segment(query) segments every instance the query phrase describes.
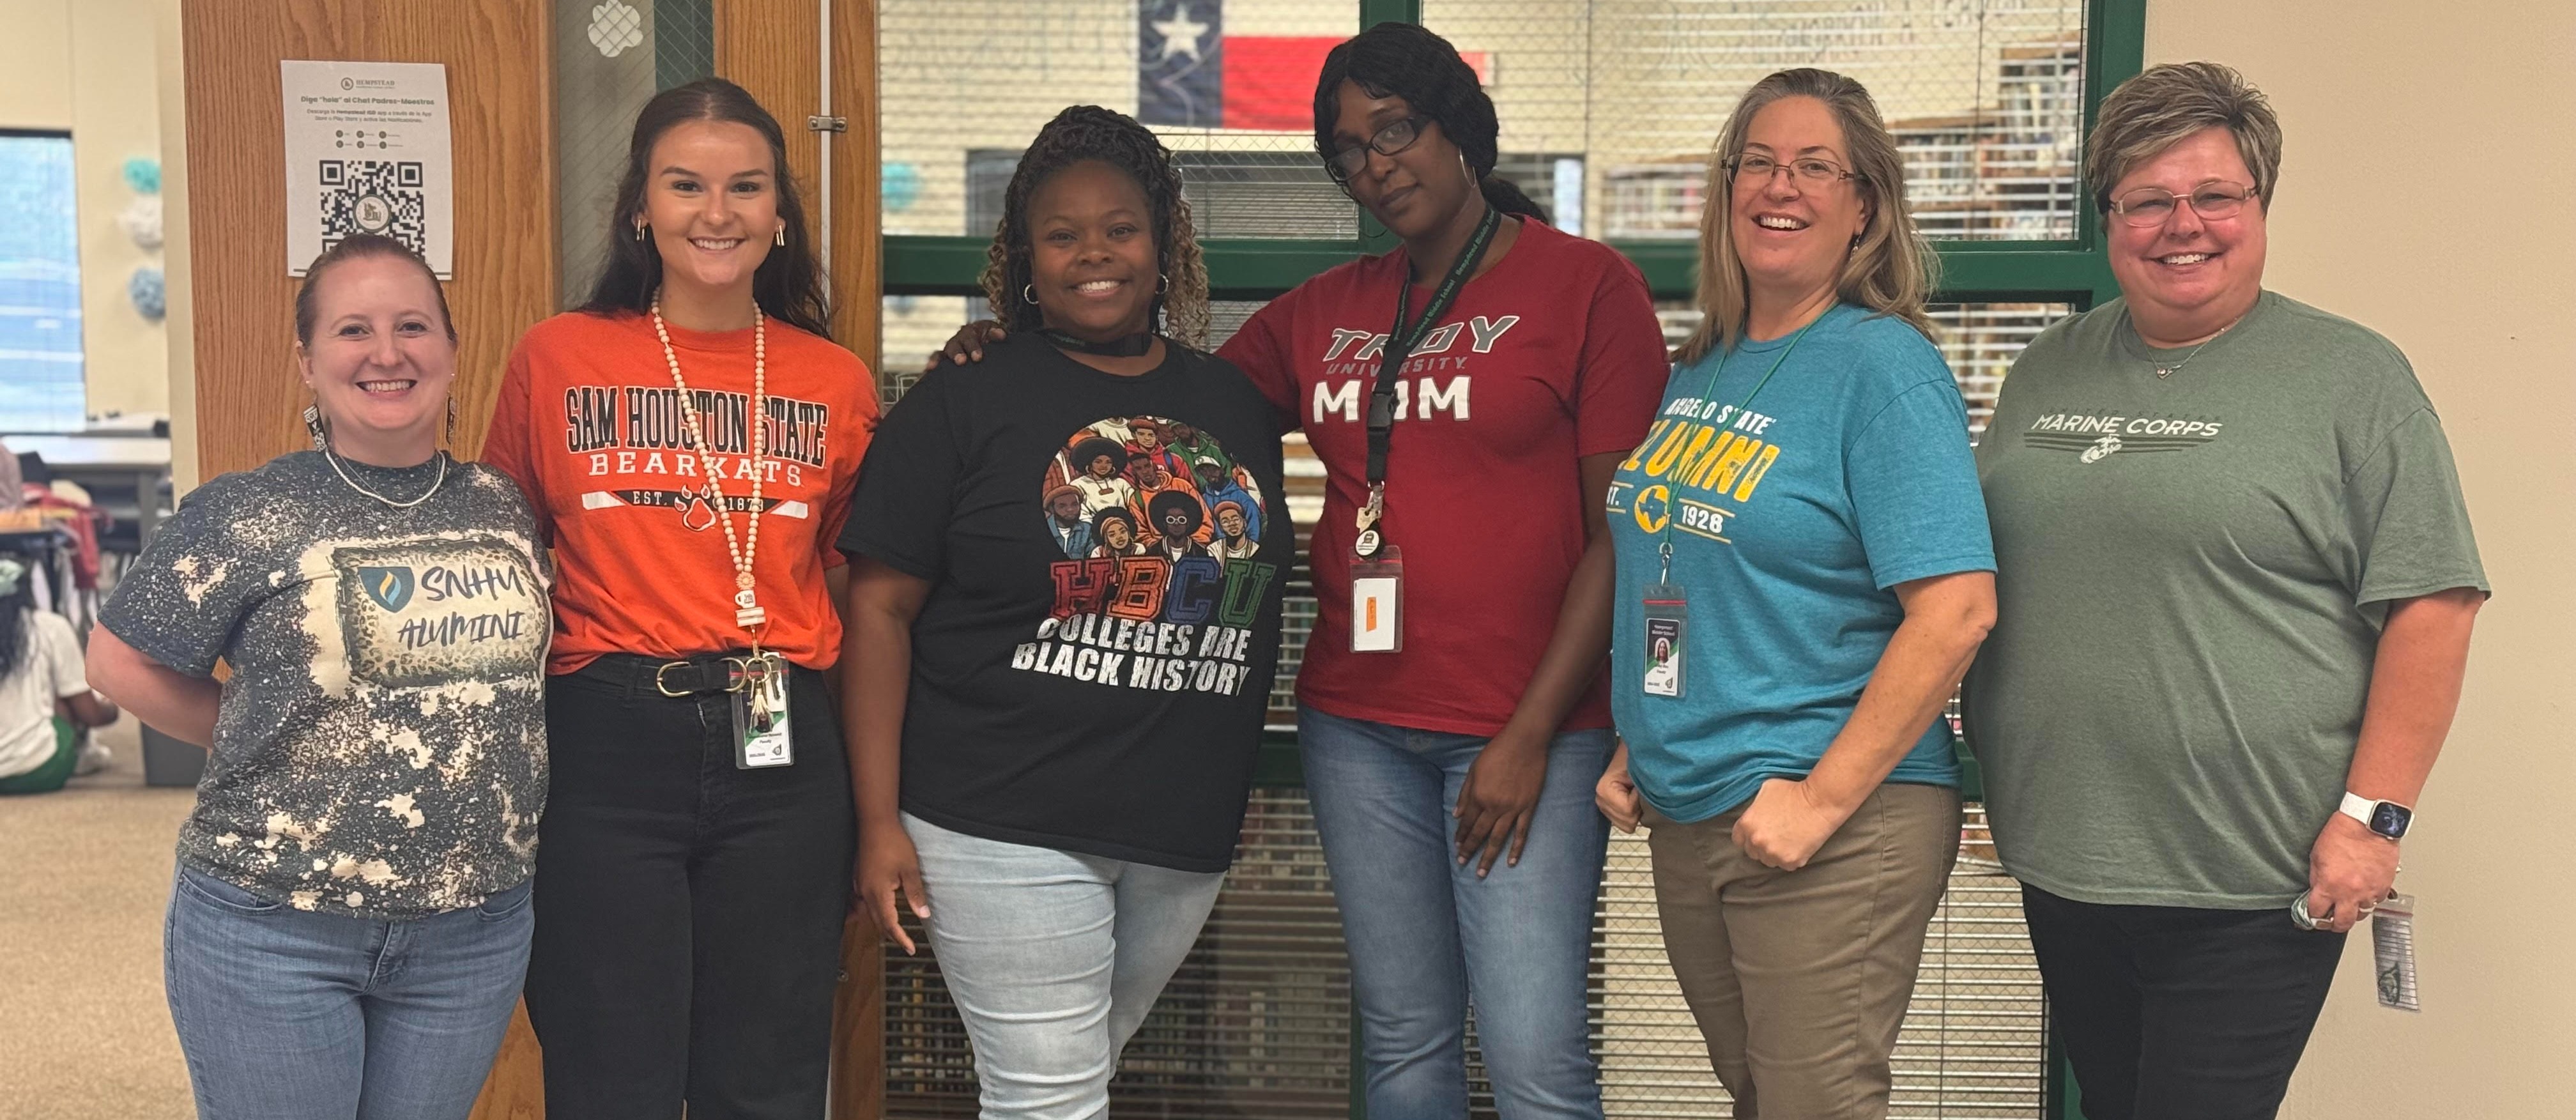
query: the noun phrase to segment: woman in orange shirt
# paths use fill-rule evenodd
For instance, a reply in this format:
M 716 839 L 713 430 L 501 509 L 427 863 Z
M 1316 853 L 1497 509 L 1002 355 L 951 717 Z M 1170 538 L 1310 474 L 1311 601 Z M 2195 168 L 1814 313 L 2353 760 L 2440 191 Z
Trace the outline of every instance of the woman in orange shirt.
M 525 995 L 543 1048 L 548 1114 L 558 1120 L 708 1117 L 815 1117 L 823 1112 L 831 1009 L 855 843 L 851 791 L 840 731 L 823 685 L 840 652 L 838 538 L 878 409 L 869 371 L 828 337 L 828 312 L 777 122 L 738 86 L 712 78 L 662 92 L 640 112 L 617 199 L 615 247 L 587 305 L 534 326 L 512 356 L 484 456 L 522 485 L 557 554 L 556 624 L 547 701 L 554 783 L 537 870 L 537 930 Z

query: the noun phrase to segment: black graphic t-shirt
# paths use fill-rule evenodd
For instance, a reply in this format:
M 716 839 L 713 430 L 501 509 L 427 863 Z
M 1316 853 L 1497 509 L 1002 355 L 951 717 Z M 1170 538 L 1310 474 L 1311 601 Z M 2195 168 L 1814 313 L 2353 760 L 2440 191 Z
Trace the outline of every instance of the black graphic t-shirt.
M 407 919 L 471 906 L 528 878 L 548 781 L 541 686 L 549 636 L 548 589 L 533 518 L 514 483 L 495 470 L 464 463 L 389 469 L 344 462 L 351 479 L 397 501 L 437 489 L 417 506 L 398 509 L 356 491 L 320 452 L 296 452 L 248 472 L 224 475 L 195 490 L 131 567 L 100 614 L 100 623 L 134 649 L 180 672 L 201 677 L 227 664 L 211 756 L 178 844 L 182 864 L 297 909 L 374 918 Z
M 1231 863 L 1276 662 L 1282 593 L 1295 543 L 1281 492 L 1281 452 L 1273 409 L 1237 368 L 1212 356 L 1167 344 L 1168 359 L 1141 377 L 1114 376 L 1079 364 L 1036 336 L 1015 336 L 991 347 L 980 365 L 928 375 L 886 416 L 869 451 L 841 546 L 934 584 L 913 630 L 912 676 L 904 729 L 902 808 L 939 826 L 978 836 L 1195 871 L 1221 871 Z

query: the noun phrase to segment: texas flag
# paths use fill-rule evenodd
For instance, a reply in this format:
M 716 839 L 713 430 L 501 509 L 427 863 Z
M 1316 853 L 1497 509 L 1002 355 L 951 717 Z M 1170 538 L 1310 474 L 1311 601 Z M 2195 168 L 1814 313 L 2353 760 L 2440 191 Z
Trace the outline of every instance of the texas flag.
M 1305 131 L 1311 128 L 1313 87 L 1325 56 L 1341 39 L 1330 37 L 1225 36 L 1221 0 L 1143 0 L 1139 4 L 1139 120 L 1146 124 L 1210 128 Z
M 1142 0 L 1138 5 L 1139 33 L 1138 77 L 1139 119 L 1142 123 L 1196 127 L 1220 127 L 1223 123 L 1225 58 L 1221 0 Z

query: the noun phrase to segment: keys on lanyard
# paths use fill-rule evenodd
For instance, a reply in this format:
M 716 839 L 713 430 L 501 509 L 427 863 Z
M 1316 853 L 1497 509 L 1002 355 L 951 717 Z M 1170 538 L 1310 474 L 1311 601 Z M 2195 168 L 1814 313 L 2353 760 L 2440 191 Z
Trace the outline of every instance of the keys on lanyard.
M 1400 550 L 1384 538 L 1386 464 L 1394 418 L 1396 384 L 1412 349 L 1449 309 L 1460 289 L 1477 269 L 1501 221 L 1501 212 L 1488 206 L 1469 241 L 1442 280 L 1419 319 L 1406 323 L 1412 285 L 1409 275 L 1400 288 L 1394 321 L 1381 357 L 1367 415 L 1366 505 L 1356 514 L 1351 568 L 1353 652 L 1401 652 L 1402 563 Z

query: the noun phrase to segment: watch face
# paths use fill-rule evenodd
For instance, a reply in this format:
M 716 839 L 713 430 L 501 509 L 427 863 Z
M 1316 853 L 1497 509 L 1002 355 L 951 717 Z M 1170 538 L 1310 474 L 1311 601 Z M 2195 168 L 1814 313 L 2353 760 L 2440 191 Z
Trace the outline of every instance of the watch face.
M 2392 839 L 2402 838 L 2407 832 L 2411 819 L 2411 810 L 2391 802 L 2379 802 L 2374 807 L 2369 824 L 2373 832 Z

